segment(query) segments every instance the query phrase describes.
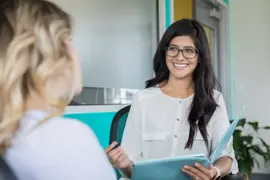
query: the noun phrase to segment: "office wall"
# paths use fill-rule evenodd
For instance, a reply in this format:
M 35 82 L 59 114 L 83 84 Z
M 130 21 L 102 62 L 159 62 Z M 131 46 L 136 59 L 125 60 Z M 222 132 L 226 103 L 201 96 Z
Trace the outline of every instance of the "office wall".
M 229 17 L 230 35 L 230 59 L 231 63 L 232 101 L 232 109 L 234 117 L 240 110 L 244 104 L 248 105 L 243 115 L 250 121 L 259 121 L 260 125 L 270 125 L 270 119 L 269 115 L 270 107 L 270 32 L 270 0 L 229 0 L 230 13 Z M 254 172 L 270 173 L 270 166 L 266 167 L 261 163 L 261 169 L 256 168 Z M 260 135 L 270 144 L 270 131 L 260 132 Z
M 152 57 L 157 44 L 157 9 L 156 0 L 94 0 L 51 0 L 63 8 L 73 16 L 75 21 L 75 29 L 72 43 L 76 49 L 80 60 L 83 73 L 83 86 L 88 87 L 123 88 L 137 89 L 144 87 L 144 82 L 148 79 L 152 77 Z

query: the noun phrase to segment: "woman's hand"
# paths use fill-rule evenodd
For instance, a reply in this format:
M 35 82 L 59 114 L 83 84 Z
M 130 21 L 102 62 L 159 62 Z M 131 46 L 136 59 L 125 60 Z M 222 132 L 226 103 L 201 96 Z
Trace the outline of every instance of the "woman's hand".
M 189 166 L 184 166 L 183 170 L 182 168 L 181 170 L 188 175 L 194 179 L 192 180 L 214 180 L 216 178 L 217 174 L 217 172 L 215 168 L 214 168 L 212 164 L 209 169 L 205 167 L 198 163 L 195 163 L 195 167 Z
M 122 169 L 128 169 L 132 167 L 132 163 L 129 159 L 125 152 L 124 151 L 120 146 L 116 148 L 114 147 L 117 146 L 117 142 L 113 142 L 112 144 L 107 147 L 105 151 L 107 154 L 111 163 L 115 168 Z

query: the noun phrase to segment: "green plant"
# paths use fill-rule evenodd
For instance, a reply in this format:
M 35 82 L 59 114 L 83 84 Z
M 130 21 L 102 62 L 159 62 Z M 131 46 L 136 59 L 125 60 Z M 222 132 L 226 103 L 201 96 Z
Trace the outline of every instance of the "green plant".
M 258 132 L 260 130 L 269 130 L 270 126 L 259 127 L 259 123 L 257 122 L 249 122 L 244 118 L 239 121 L 239 122 L 235 131 L 233 135 L 234 141 L 233 140 L 233 145 L 235 152 L 236 158 L 238 162 L 240 172 L 247 177 L 249 177 L 255 164 L 255 162 L 259 168 L 260 166 L 258 160 L 256 159 L 257 155 L 261 156 L 266 164 L 270 162 L 270 145 L 266 143 L 263 139 L 264 138 L 259 137 Z M 248 133 L 244 133 L 244 129 L 249 128 L 250 126 Z M 257 141 L 258 143 L 255 142 Z

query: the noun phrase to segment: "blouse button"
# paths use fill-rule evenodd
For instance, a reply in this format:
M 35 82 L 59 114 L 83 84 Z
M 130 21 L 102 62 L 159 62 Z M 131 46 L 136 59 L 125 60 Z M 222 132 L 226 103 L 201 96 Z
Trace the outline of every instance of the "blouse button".
M 181 102 L 183 101 L 179 101 L 179 104 L 183 103 Z
M 178 121 L 181 119 L 177 118 L 177 122 Z

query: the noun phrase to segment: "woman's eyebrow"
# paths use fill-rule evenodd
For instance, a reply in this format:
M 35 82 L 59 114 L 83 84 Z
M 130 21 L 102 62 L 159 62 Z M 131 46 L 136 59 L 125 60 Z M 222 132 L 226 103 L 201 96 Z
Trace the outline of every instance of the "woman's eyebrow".
M 174 44 L 170 44 L 170 46 L 171 46 L 180 47 Z
M 190 46 L 184 46 L 184 48 L 193 48 L 194 49 L 196 47 Z
M 186 46 L 182 46 L 185 48 L 196 48 L 194 46 L 188 45 Z M 170 46 L 172 46 L 180 48 L 179 46 L 174 44 L 170 44 Z

